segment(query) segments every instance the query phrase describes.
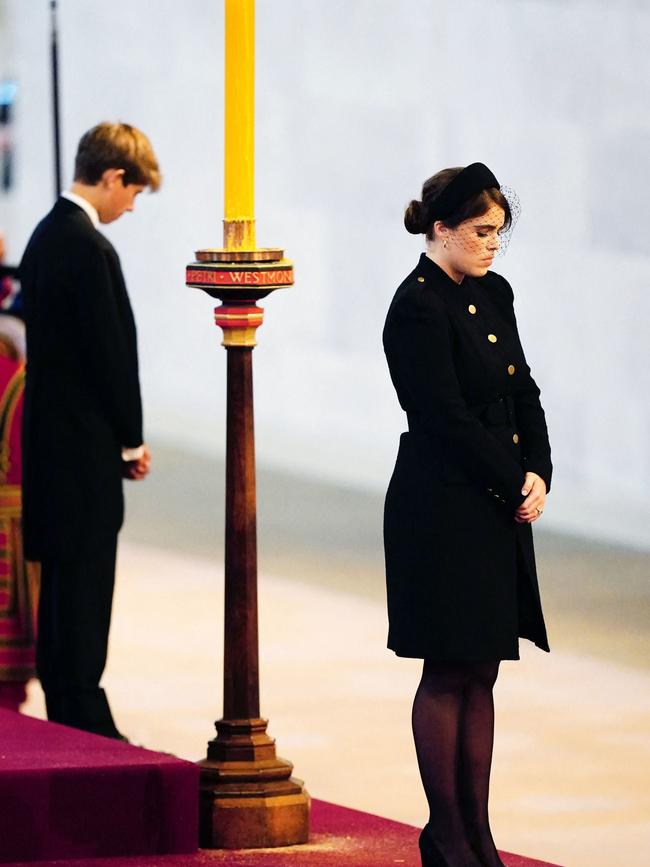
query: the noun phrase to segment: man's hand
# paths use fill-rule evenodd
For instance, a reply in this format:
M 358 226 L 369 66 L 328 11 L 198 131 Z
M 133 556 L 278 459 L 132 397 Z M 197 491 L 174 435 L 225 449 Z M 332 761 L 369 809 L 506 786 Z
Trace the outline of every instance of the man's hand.
M 541 515 L 544 509 L 546 492 L 546 484 L 540 476 L 529 471 L 525 476 L 525 481 L 521 493 L 527 497 L 515 513 L 515 520 L 519 523 L 531 523 L 537 520 Z
M 136 460 L 123 462 L 123 474 L 124 478 L 132 480 L 142 480 L 147 476 L 150 470 L 151 462 L 151 453 L 145 443 L 142 456 Z

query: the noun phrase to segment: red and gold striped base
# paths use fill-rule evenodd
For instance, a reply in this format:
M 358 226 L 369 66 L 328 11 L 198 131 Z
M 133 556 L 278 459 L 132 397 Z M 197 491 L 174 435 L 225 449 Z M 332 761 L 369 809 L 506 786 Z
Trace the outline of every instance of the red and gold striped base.
M 222 344 L 225 348 L 235 346 L 253 348 L 256 344 L 255 336 L 257 328 L 263 323 L 264 310 L 256 305 L 234 304 L 230 305 L 221 305 L 215 309 L 215 323 L 223 329 L 223 339 Z

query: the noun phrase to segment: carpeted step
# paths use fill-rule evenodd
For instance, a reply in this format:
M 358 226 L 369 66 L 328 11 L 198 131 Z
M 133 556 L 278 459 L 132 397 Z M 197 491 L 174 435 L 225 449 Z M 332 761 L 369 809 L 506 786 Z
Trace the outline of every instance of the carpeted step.
M 84 865 L 91 859 L 116 856 L 139 856 L 137 862 L 144 864 L 143 856 L 196 852 L 198 835 L 198 767 L 188 762 L 120 742 L 0 709 L 0 862 L 30 862 L 60 859 L 83 859 Z
M 420 867 L 417 843 L 419 830 L 411 826 L 314 799 L 312 805 L 310 843 L 288 848 L 243 851 L 223 850 L 202 850 L 192 855 L 175 855 L 141 858 L 118 858 L 85 860 L 81 862 L 47 862 L 29 867 L 63 867 L 64 863 L 74 867 L 295 867 L 404 867 Z M 506 867 L 558 867 L 545 862 L 501 852 Z M 10 867 L 28 867 L 15 864 Z

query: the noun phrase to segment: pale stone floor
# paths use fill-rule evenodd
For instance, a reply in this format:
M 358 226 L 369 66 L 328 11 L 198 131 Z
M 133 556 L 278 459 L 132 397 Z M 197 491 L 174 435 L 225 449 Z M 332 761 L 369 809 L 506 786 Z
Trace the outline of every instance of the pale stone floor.
M 550 656 L 522 641 L 522 661 L 503 663 L 496 693 L 497 731 L 492 789 L 492 821 L 499 848 L 550 860 L 566 867 L 645 867 L 650 863 L 650 687 L 648 555 L 539 533 L 538 556 L 553 650 Z M 410 734 L 410 705 L 419 675 L 419 662 L 398 659 L 385 649 L 386 626 L 381 553 L 381 498 L 266 472 L 259 472 L 261 704 L 280 755 L 291 759 L 313 796 L 418 825 L 426 815 Z M 205 459 L 159 447 L 155 473 L 145 484 L 129 486 L 128 523 L 122 535 L 110 654 L 105 681 L 119 726 L 134 742 L 191 759 L 201 758 L 221 710 L 223 468 Z M 31 689 L 27 712 L 43 716 L 42 696 L 36 684 Z

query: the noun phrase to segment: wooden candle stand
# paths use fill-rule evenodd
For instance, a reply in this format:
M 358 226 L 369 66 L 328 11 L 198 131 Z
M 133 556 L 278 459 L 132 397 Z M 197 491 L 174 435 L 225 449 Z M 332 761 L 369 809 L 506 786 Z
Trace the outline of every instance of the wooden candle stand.
M 215 321 L 223 330 L 223 343 L 228 355 L 227 378 L 226 514 L 225 550 L 224 717 L 216 723 L 217 737 L 209 742 L 207 757 L 201 763 L 200 808 L 200 846 L 207 848 L 251 848 L 284 846 L 307 842 L 309 830 L 309 797 L 301 781 L 291 777 L 293 764 L 276 756 L 275 741 L 266 733 L 267 721 L 260 718 L 258 648 L 256 516 L 256 491 L 252 379 L 252 353 L 257 329 L 263 322 L 263 311 L 256 302 L 278 288 L 293 284 L 293 267 L 280 250 L 239 251 L 197 250 L 197 261 L 187 267 L 186 283 L 222 300 L 223 304 L 215 309 Z

